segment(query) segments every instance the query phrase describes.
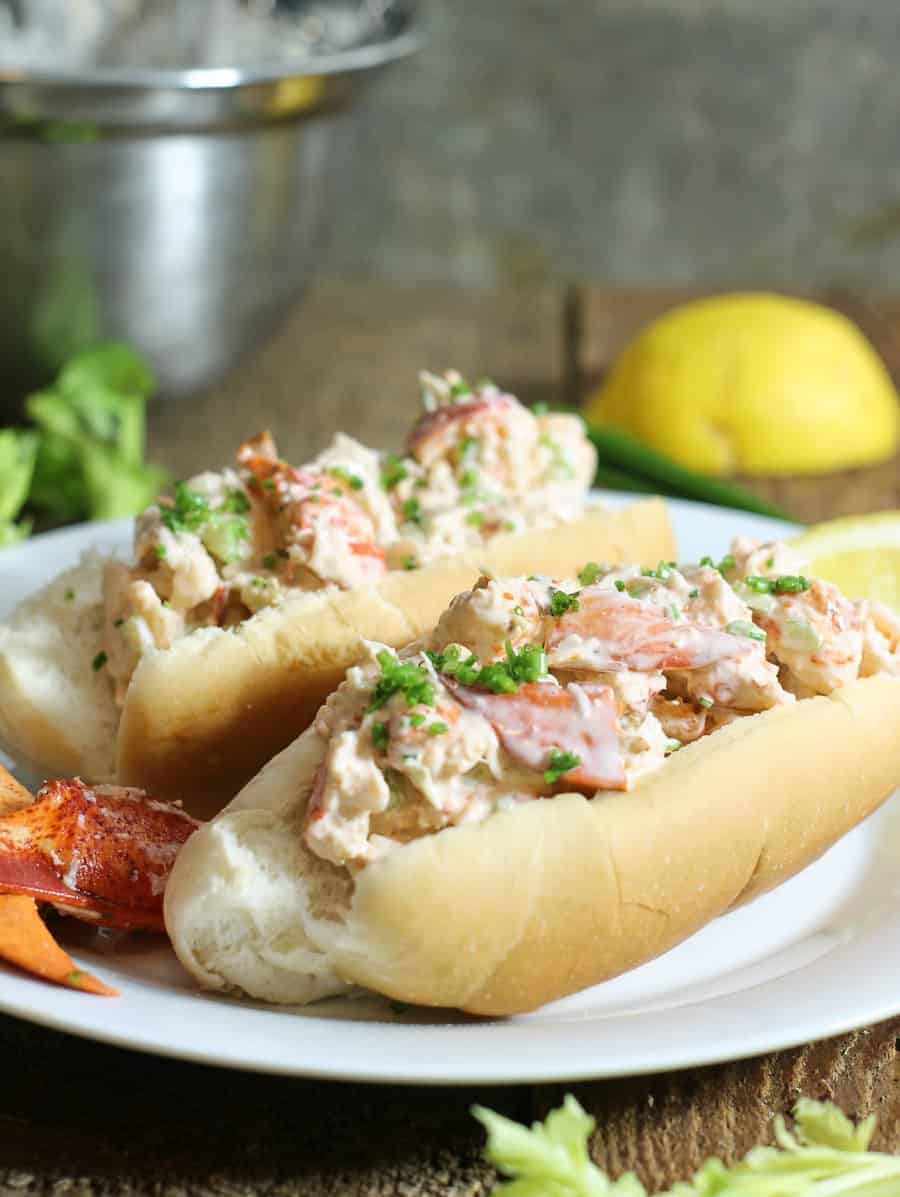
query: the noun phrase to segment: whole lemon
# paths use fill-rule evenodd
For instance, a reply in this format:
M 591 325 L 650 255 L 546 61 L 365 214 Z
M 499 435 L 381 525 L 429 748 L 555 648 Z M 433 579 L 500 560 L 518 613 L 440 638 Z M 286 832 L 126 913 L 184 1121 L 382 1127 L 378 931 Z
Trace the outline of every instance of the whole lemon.
M 602 387 L 587 402 L 584 413 L 588 420 L 623 427 L 652 447 L 690 468 L 712 474 L 794 474 L 824 472 L 869 464 L 889 458 L 897 451 L 900 421 L 897 393 L 883 362 L 855 324 L 832 309 L 810 302 L 769 293 L 742 293 L 715 296 L 678 306 L 647 327 L 625 348 Z

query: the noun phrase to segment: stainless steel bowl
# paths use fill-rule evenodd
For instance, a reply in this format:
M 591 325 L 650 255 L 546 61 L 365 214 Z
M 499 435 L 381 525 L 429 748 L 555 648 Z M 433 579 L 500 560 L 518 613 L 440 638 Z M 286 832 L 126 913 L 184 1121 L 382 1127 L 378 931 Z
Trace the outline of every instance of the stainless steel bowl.
M 392 5 L 383 37 L 335 55 L 315 57 L 302 73 L 281 64 L 276 68 L 140 69 L 92 65 L 90 70 L 5 66 L 0 46 L 0 297 L 0 413 L 9 418 L 14 400 L 53 374 L 63 360 L 76 348 L 107 337 L 124 337 L 144 352 L 154 366 L 163 396 L 182 396 L 211 382 L 258 340 L 307 282 L 313 270 L 354 98 L 376 70 L 416 50 L 420 39 L 416 4 Z

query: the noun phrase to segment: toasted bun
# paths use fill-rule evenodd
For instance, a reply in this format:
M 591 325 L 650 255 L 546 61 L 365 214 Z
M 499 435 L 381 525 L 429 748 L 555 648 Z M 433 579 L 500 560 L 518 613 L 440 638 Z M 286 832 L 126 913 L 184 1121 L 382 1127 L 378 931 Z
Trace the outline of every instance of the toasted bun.
M 499 575 L 527 574 L 570 575 L 590 559 L 656 561 L 674 556 L 674 538 L 663 501 L 652 498 L 615 513 L 595 510 L 577 521 L 548 530 L 498 537 L 485 548 L 451 557 L 415 572 L 391 572 L 379 586 L 353 591 L 329 591 L 301 597 L 261 613 L 233 630 L 205 629 L 180 640 L 171 651 L 145 656 L 132 679 L 123 712 L 118 744 L 118 777 L 123 783 L 137 785 L 162 796 L 181 797 L 192 814 L 208 815 L 220 809 L 262 765 L 300 733 L 358 656 L 361 638 L 398 647 L 417 638 L 434 625 L 451 596 L 470 587 L 483 569 Z
M 412 842 L 365 868 L 348 889 L 320 884 L 322 865 L 298 848 L 302 816 L 322 746 L 310 731 L 272 762 L 214 822 L 196 834 L 178 857 L 166 901 L 167 925 L 179 956 L 203 984 L 215 982 L 269 1000 L 301 1002 L 342 982 L 367 987 L 401 1000 L 494 1015 L 521 1013 L 624 972 L 672 947 L 718 915 L 784 881 L 810 863 L 885 800 L 900 780 L 900 679 L 880 677 L 859 681 L 836 693 L 746 717 L 683 749 L 630 793 L 586 798 L 573 794 L 531 804 Z M 260 962 L 273 952 L 272 926 L 279 945 L 303 941 L 321 964 L 312 983 L 309 965 L 260 983 Z M 212 947 L 227 936 L 209 926 L 228 926 L 228 937 L 244 935 L 240 950 L 229 937 L 227 951 Z M 319 904 L 314 921 L 304 904 L 313 889 Z M 259 884 L 276 869 L 280 888 Z
M 115 743 L 119 717 L 106 676 L 93 666 L 101 646 L 103 617 L 102 594 L 102 558 L 89 554 L 76 566 L 64 572 L 41 591 L 20 604 L 5 625 L 0 625 L 0 743 L 19 765 L 42 777 L 78 775 L 96 781 L 112 781 L 115 776 Z

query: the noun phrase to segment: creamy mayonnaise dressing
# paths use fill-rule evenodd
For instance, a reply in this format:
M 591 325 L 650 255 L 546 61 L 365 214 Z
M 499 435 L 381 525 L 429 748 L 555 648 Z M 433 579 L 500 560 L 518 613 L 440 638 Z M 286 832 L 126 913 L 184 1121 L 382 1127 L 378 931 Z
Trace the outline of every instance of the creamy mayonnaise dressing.
M 397 653 L 380 645 L 366 644 L 364 657 L 319 712 L 314 727 L 327 749 L 306 812 L 305 839 L 312 852 L 335 864 L 360 867 L 407 841 L 457 824 L 484 819 L 496 809 L 574 789 L 591 796 L 602 790 L 627 790 L 680 747 L 738 718 L 815 694 L 827 694 L 857 677 L 882 672 L 900 675 L 900 620 L 882 605 L 849 601 L 832 584 L 804 577 L 804 565 L 786 546 L 739 539 L 724 559 L 681 566 L 586 565 L 577 579 L 482 577 L 473 589 L 453 598 L 427 642 Z
M 174 499 L 162 498 L 136 519 L 133 562 L 108 562 L 105 572 L 104 664 L 120 705 L 140 658 L 149 651 L 168 648 L 180 637 L 203 626 L 230 626 L 300 593 L 331 587 L 351 589 L 377 583 L 389 568 L 412 569 L 442 556 L 485 543 L 498 533 L 550 526 L 582 515 L 597 459 L 579 418 L 566 415 L 536 415 L 490 382 L 470 386 L 452 370 L 442 376 L 422 375 L 425 412 L 410 434 L 406 456 L 377 453 L 342 433 L 312 462 L 299 468 L 282 461 L 268 432 L 240 446 L 236 468 L 204 472 L 178 485 Z

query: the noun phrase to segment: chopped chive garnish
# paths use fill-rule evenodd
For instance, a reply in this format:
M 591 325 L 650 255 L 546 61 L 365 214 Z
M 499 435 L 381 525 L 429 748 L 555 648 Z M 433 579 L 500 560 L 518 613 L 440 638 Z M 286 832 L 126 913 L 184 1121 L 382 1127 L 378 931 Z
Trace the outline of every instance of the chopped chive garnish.
M 468 461 L 474 456 L 480 445 L 480 438 L 470 435 L 466 435 L 460 443 L 459 452 L 459 457 L 461 461 Z
M 744 585 L 749 589 L 755 593 L 762 594 L 772 593 L 775 588 L 775 580 L 760 576 L 749 576 L 744 579 Z
M 160 520 L 169 530 L 175 532 L 194 531 L 208 520 L 210 513 L 210 504 L 206 496 L 190 489 L 186 482 L 181 481 L 176 484 L 174 501 L 170 504 L 160 505 Z
M 426 730 L 429 735 L 435 736 L 447 733 L 449 729 L 447 723 L 442 721 L 436 721 L 429 725 Z
M 793 576 L 789 575 L 777 577 L 774 584 L 774 591 L 776 594 L 799 593 L 809 589 L 810 585 L 809 581 L 802 575 Z
M 601 566 L 595 562 L 589 562 L 578 572 L 578 578 L 582 586 L 589 586 L 595 582 L 602 571 Z
M 481 668 L 474 654 L 463 660 L 458 646 L 451 645 L 442 653 L 428 652 L 429 657 L 437 671 L 453 677 L 465 685 L 477 685 L 496 693 L 514 693 L 521 684 L 537 681 L 547 675 L 546 657 L 543 648 L 536 644 L 527 644 L 518 650 L 513 650 L 511 643 L 506 641 L 506 661 L 488 663 Z
M 331 476 L 346 483 L 353 490 L 358 491 L 364 488 L 364 483 L 363 479 L 346 468 L 341 466 L 330 467 L 329 472 Z
M 749 576 L 744 579 L 744 584 L 753 592 L 763 594 L 780 594 L 799 593 L 809 589 L 810 583 L 803 575 L 783 575 L 773 579 L 760 576 Z
M 728 634 L 739 636 L 758 641 L 766 641 L 766 633 L 755 625 L 747 621 L 741 620 L 734 620 L 727 624 L 725 629 Z
M 92 664 L 92 669 L 96 672 L 103 668 L 107 664 L 108 656 L 105 651 L 99 651 L 93 659 Z
M 548 754 L 548 766 L 544 774 L 545 781 L 549 784 L 555 783 L 560 777 L 578 767 L 582 763 L 579 754 L 553 747 Z
M 250 503 L 246 495 L 243 490 L 231 489 L 228 493 L 220 509 L 221 510 L 231 514 L 246 514 L 250 508 Z
M 434 688 L 425 668 L 412 662 L 401 662 L 387 650 L 381 650 L 376 657 L 382 671 L 382 675 L 377 682 L 367 711 L 380 710 L 395 694 L 402 693 L 408 706 L 434 706 Z
M 641 569 L 641 576 L 658 580 L 664 582 L 668 581 L 672 574 L 674 568 L 668 563 L 664 562 L 660 562 L 656 569 L 647 568 Z
M 421 507 L 418 499 L 411 498 L 404 501 L 402 505 L 402 513 L 405 521 L 417 525 L 421 525 L 422 521 L 422 516 Z
M 519 685 L 505 662 L 488 663 L 481 668 L 476 680 L 478 685 L 495 693 L 515 693 Z
M 377 722 L 372 725 L 372 742 L 377 750 L 383 752 L 387 749 L 390 736 L 389 727 L 386 722 Z
M 394 454 L 387 454 L 381 469 L 381 485 L 386 490 L 391 490 L 400 482 L 408 477 L 409 471 L 403 459 Z
M 558 618 L 567 612 L 572 611 L 578 611 L 580 607 L 579 597 L 577 592 L 571 594 L 561 590 L 552 590 L 550 600 L 550 614 Z

